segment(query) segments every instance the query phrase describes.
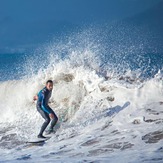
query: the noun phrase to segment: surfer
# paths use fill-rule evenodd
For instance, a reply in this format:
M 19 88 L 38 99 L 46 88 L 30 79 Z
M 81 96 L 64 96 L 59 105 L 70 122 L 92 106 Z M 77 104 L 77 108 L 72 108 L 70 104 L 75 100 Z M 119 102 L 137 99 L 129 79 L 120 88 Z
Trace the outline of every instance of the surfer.
M 37 94 L 39 95 L 34 96 L 33 100 L 37 100 L 37 105 L 36 103 L 37 110 L 41 115 L 44 119 L 45 120 L 43 124 L 42 125 L 42 126 L 38 135 L 38 138 L 47 138 L 43 136 L 43 133 L 50 122 L 50 119 L 52 119 L 48 133 L 49 134 L 53 132 L 53 128 L 57 122 L 58 120 L 58 118 L 52 109 L 49 107 L 48 102 L 51 96 L 52 91 L 53 87 L 53 81 L 51 80 L 49 80 L 46 82 L 46 86 Z

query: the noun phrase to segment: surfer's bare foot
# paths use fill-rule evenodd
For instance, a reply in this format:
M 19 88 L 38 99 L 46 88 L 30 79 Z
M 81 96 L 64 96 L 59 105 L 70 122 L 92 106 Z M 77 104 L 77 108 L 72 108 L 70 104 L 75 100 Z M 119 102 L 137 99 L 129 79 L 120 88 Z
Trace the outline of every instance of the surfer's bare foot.
M 43 136 L 43 135 L 39 135 L 36 137 L 41 138 L 47 138 Z
M 54 134 L 56 131 L 52 129 L 48 129 L 50 130 L 46 131 L 46 135 L 48 135 L 52 133 Z
M 159 103 L 161 104 L 159 105 L 163 105 L 163 102 L 161 100 Z

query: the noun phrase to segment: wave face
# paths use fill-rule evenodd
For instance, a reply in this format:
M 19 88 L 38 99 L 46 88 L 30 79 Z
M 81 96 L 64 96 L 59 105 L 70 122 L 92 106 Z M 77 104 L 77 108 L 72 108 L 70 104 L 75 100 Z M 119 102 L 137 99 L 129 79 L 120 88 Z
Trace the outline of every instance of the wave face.
M 114 30 L 102 30 L 90 28 L 87 30 L 76 33 L 72 33 L 68 36 L 64 36 L 62 40 L 55 40 L 45 45 L 26 57 L 26 61 L 19 62 L 21 66 L 16 65 L 15 76 L 12 80 L 5 77 L 7 70 L 0 72 L 4 75 L 1 77 L 0 88 L 1 92 L 0 97 L 1 101 L 0 106 L 1 111 L 0 118 L 0 150 L 1 154 L 0 159 L 5 162 L 16 162 L 19 160 L 27 160 L 32 162 L 49 161 L 85 161 L 118 162 L 122 157 L 124 162 L 137 162 L 157 160 L 159 161 L 163 160 L 161 153 L 162 149 L 161 143 L 163 139 L 162 125 L 163 121 L 162 116 L 163 112 L 162 105 L 163 94 L 162 71 L 162 65 L 161 50 L 157 50 L 147 43 L 144 35 L 144 39 L 133 37 L 139 34 L 138 30 L 136 34 L 129 35 L 126 41 L 126 30 L 124 33 L 118 29 Z M 29 148 L 24 142 L 35 138 L 39 130 L 43 120 L 35 108 L 35 104 L 32 100 L 35 94 L 44 87 L 45 83 L 49 79 L 54 80 L 54 87 L 51 100 L 50 105 L 59 117 L 59 121 L 56 127 L 57 132 L 52 137 L 45 145 L 40 148 L 33 146 Z

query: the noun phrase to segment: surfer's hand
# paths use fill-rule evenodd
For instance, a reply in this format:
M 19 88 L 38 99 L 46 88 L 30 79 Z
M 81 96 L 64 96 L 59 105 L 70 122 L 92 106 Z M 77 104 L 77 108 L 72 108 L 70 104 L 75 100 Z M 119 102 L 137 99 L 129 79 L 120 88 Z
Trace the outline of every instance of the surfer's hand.
M 54 114 L 50 113 L 49 116 L 51 119 L 54 119 Z
M 33 98 L 34 101 L 38 100 L 38 96 L 36 94 Z

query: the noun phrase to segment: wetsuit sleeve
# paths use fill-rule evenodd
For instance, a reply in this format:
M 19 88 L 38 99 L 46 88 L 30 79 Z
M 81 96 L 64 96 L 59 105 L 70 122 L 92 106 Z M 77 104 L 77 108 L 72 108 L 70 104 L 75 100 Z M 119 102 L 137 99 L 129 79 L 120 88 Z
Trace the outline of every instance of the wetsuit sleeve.
M 49 114 L 51 113 L 51 110 L 46 106 L 45 101 L 45 96 L 46 95 L 42 94 L 42 98 L 41 105 L 42 109 Z

